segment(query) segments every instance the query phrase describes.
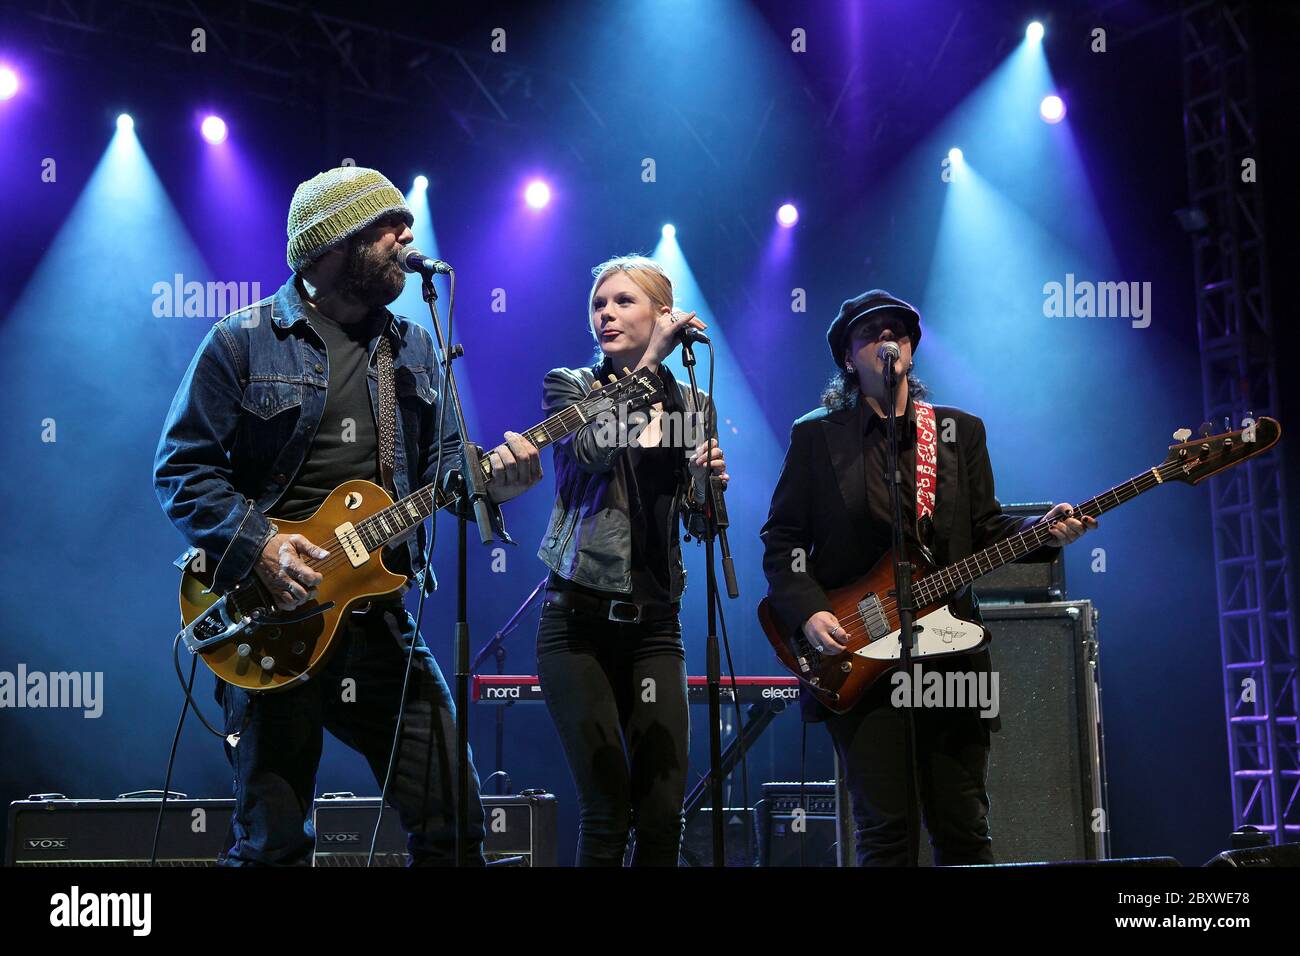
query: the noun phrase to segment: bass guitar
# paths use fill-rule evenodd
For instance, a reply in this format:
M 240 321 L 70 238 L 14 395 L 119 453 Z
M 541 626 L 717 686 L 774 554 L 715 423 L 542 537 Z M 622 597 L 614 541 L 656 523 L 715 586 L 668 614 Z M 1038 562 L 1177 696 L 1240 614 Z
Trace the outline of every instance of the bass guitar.
M 895 557 L 891 549 L 860 579 L 827 593 L 830 609 L 847 633 L 846 651 L 830 656 L 813 647 L 799 628 L 792 632 L 778 622 L 768 597 L 758 607 L 759 621 L 781 664 L 807 687 L 821 703 L 836 713 L 846 713 L 877 680 L 897 666 L 900 655 L 900 629 L 895 600 Z M 914 660 L 976 652 L 990 641 L 989 632 L 978 622 L 960 617 L 949 604 L 950 599 L 976 579 L 1024 556 L 1052 540 L 1050 528 L 1055 519 L 1010 536 L 966 558 L 936 570 L 924 555 L 912 555 L 915 614 Z M 1196 483 L 1272 448 L 1282 435 L 1278 421 L 1265 417 L 1239 430 L 1190 440 L 1190 430 L 1180 429 L 1164 463 L 1074 507 L 1075 517 L 1097 516 L 1149 490 L 1171 482 Z

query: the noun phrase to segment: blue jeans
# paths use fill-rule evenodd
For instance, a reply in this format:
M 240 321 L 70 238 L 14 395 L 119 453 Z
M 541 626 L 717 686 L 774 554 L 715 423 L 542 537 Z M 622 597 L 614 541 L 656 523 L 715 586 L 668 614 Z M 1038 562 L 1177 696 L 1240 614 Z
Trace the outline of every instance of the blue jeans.
M 682 808 L 688 770 L 689 721 L 685 664 L 679 619 L 675 616 L 638 624 L 612 622 L 548 604 L 542 610 L 537 643 L 538 673 L 546 702 L 562 743 L 578 791 L 580 820 L 577 860 L 579 866 L 621 866 L 631 829 L 635 831 L 634 866 L 677 866 L 683 828 Z
M 417 633 L 414 620 L 399 603 L 387 603 L 349 614 L 350 620 L 341 623 L 335 653 L 319 676 L 291 690 L 253 694 L 219 681 L 217 694 L 224 708 L 226 734 L 239 733 L 237 745 L 224 747 L 234 772 L 235 809 L 222 865 L 310 865 L 316 837 L 310 815 L 325 729 L 364 756 L 381 788 L 390 756 L 407 653 L 414 639 L 416 647 L 399 751 L 389 795 L 407 833 L 412 865 L 453 865 L 455 858 L 456 731 L 453 701 L 435 659 Z M 471 761 L 470 859 L 482 865 L 483 817 L 478 778 Z

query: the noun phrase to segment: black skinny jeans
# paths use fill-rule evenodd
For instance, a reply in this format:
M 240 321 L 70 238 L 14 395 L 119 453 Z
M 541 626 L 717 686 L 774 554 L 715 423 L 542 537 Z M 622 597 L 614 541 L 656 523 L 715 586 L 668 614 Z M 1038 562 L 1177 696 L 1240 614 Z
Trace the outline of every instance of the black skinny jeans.
M 987 817 L 989 806 L 986 784 L 990 734 L 977 710 L 969 709 L 913 707 L 921 810 L 938 866 L 994 863 Z M 904 711 L 890 705 L 891 683 L 888 678 L 880 680 L 848 714 L 831 716 L 827 721 L 851 798 L 859 866 L 916 866 L 916 857 L 909 858 Z
M 639 624 L 620 623 L 546 604 L 542 612 L 537 641 L 538 672 L 545 700 L 560 737 L 578 791 L 580 820 L 577 860 L 578 866 L 619 866 L 623 864 L 630 828 L 635 832 L 634 866 L 677 866 L 683 827 L 682 811 L 688 768 L 689 719 L 684 655 L 679 618 L 675 615 Z

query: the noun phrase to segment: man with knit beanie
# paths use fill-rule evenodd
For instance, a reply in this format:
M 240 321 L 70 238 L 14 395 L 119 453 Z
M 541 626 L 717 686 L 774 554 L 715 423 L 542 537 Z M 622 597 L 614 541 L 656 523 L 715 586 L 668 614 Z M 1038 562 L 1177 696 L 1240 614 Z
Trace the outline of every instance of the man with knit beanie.
M 311 516 L 335 487 L 358 477 L 383 485 L 395 499 L 445 479 L 459 464 L 459 439 L 449 418 L 440 415 L 441 385 L 433 342 L 424 327 L 387 311 L 406 281 L 395 255 L 412 241 L 412 215 L 401 192 L 380 172 L 356 166 L 330 169 L 299 185 L 289 206 L 287 260 L 294 273 L 274 295 L 217 321 L 199 346 L 168 413 L 155 459 L 155 489 L 164 510 L 192 547 L 178 567 L 200 552 L 214 565 L 212 589 L 220 593 L 255 572 L 281 611 L 311 602 L 321 576 L 305 563 L 331 553 L 303 536 L 280 534 L 274 520 L 300 521 Z M 234 771 L 236 807 L 222 864 L 231 865 L 309 865 L 316 840 L 310 814 L 325 729 L 364 755 L 382 788 L 387 773 L 408 651 L 415 651 L 399 750 L 388 795 L 406 830 L 413 865 L 451 864 L 455 855 L 455 717 L 448 686 L 397 592 L 354 608 L 340 625 L 331 659 L 318 675 L 287 690 L 255 694 L 218 680 L 216 692 L 225 714 L 226 753 Z M 542 478 L 539 451 L 520 435 L 507 431 L 504 443 L 487 454 L 492 470 L 488 501 L 494 527 L 504 537 L 499 506 Z M 408 576 L 423 570 L 424 525 L 383 553 L 385 566 Z M 471 765 L 470 860 L 482 864 L 483 817 L 476 774 Z M 380 380 L 391 372 L 391 414 L 381 415 Z

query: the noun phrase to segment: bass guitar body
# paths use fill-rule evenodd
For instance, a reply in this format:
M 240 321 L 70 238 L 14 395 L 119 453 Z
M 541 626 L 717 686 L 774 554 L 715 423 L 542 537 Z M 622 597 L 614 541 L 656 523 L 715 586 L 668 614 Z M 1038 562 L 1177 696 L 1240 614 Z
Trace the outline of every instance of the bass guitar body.
M 830 609 L 847 633 L 846 652 L 830 655 L 816 651 L 799 630 L 789 631 L 779 623 L 767 597 L 760 602 L 758 611 L 760 623 L 780 662 L 805 685 L 824 706 L 837 713 L 845 713 L 883 676 L 900 664 L 900 628 L 895 599 L 894 554 L 890 551 L 864 576 L 847 585 L 827 592 Z M 989 631 L 979 623 L 960 616 L 944 601 L 917 608 L 914 627 L 916 640 L 911 656 L 917 660 L 978 651 L 990 641 Z M 921 558 L 912 555 L 914 583 L 931 573 L 932 567 Z

